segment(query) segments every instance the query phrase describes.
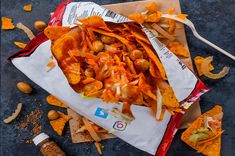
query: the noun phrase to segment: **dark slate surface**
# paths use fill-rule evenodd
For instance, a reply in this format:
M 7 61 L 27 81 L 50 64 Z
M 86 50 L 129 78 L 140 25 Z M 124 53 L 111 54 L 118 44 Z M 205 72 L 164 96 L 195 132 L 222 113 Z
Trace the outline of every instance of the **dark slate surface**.
M 16 155 L 21 156 L 40 155 L 38 149 L 32 144 L 25 144 L 23 140 L 31 136 L 29 130 L 21 130 L 17 128 L 16 124 L 22 118 L 37 107 L 35 100 L 42 103 L 41 109 L 44 113 L 43 118 L 40 122 L 43 127 L 43 131 L 49 134 L 66 152 L 70 156 L 80 155 L 81 156 L 98 155 L 96 150 L 94 144 L 90 143 L 80 144 L 72 144 L 68 127 L 63 137 L 58 137 L 49 125 L 46 115 L 47 111 L 54 108 L 46 104 L 45 99 L 47 93 L 31 81 L 11 64 L 7 60 L 8 57 L 19 49 L 13 45 L 13 41 L 28 41 L 27 36 L 19 30 L 15 29 L 14 31 L 1 31 L 1 107 L 0 124 L 1 131 L 0 142 L 0 155 L 14 156 Z M 231 67 L 229 75 L 222 79 L 215 81 L 204 78 L 201 79 L 210 87 L 214 89 L 202 97 L 201 102 L 202 111 L 204 112 L 212 108 L 215 104 L 219 104 L 223 106 L 224 112 L 223 129 L 225 129 L 222 139 L 221 152 L 223 156 L 232 156 L 235 152 L 234 143 L 235 145 L 235 112 L 235 62 L 213 50 L 206 45 L 195 39 L 189 29 L 186 29 L 188 41 L 191 53 L 193 57 L 200 55 L 205 56 L 214 55 L 214 64 L 217 70 L 226 65 Z M 191 1 L 185 0 L 181 0 L 181 5 L 183 12 L 189 14 L 189 18 L 194 22 L 199 32 L 213 42 L 235 55 L 235 0 L 197 0 Z M 12 17 L 15 23 L 22 22 L 31 28 L 35 20 L 40 20 L 49 21 L 49 12 L 53 12 L 56 7 L 62 0 L 1 0 L 1 12 L 2 16 Z M 137 149 L 118 139 L 112 139 L 101 142 L 104 146 L 104 155 L 128 156 L 149 155 Z M 188 146 L 180 141 L 180 135 L 183 131 L 178 131 L 168 153 L 169 156 L 184 156 L 199 155 Z M 19 118 L 10 125 L 3 124 L 2 119 L 11 114 L 18 102 L 24 103 L 24 108 Z M 30 96 L 19 92 L 16 88 L 17 81 L 25 81 L 31 84 L 34 89 L 34 93 Z M 33 11 L 29 13 L 22 10 L 22 6 L 29 3 L 33 4 Z M 126 2 L 119 0 L 98 0 L 97 4 L 105 4 L 121 2 Z

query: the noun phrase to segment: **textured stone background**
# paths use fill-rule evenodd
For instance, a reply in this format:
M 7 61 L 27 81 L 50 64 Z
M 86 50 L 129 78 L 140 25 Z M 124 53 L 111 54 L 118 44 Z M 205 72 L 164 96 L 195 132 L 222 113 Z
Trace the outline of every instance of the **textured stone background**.
M 32 144 L 25 144 L 23 140 L 31 136 L 28 130 L 19 130 L 16 125 L 18 121 L 37 107 L 34 99 L 42 103 L 41 109 L 44 113 L 43 118 L 40 122 L 43 127 L 43 131 L 49 134 L 64 150 L 68 155 L 73 156 L 77 155 L 84 156 L 98 155 L 93 143 L 77 144 L 72 144 L 70 138 L 69 129 L 67 128 L 64 136 L 60 137 L 55 134 L 49 124 L 46 115 L 48 110 L 53 109 L 53 107 L 46 104 L 45 98 L 47 93 L 31 81 L 11 64 L 7 59 L 10 55 L 19 50 L 13 43 L 15 41 L 20 41 L 24 42 L 28 41 L 27 36 L 16 28 L 14 31 L 1 31 L 1 95 L 0 128 L 1 132 L 0 139 L 0 155 L 14 156 L 16 155 L 21 156 L 40 155 L 38 149 Z M 222 105 L 224 110 L 223 129 L 225 129 L 222 139 L 221 152 L 222 156 L 229 156 L 234 155 L 235 151 L 234 145 L 235 143 L 235 112 L 235 62 L 217 52 L 193 37 L 192 32 L 187 29 L 187 37 L 191 53 L 193 57 L 198 55 L 205 56 L 214 55 L 214 64 L 217 70 L 226 65 L 231 67 L 229 75 L 222 79 L 215 81 L 202 77 L 202 80 L 210 87 L 214 89 L 202 97 L 201 102 L 202 111 L 204 112 L 210 109 L 216 104 Z M 209 40 L 227 50 L 235 55 L 235 0 L 181 0 L 182 11 L 190 15 L 189 18 L 195 23 L 196 27 L 201 34 Z M 13 18 L 14 23 L 22 22 L 33 29 L 33 24 L 35 20 L 40 20 L 49 21 L 49 12 L 53 12 L 56 7 L 62 0 L 1 0 L 1 15 Z M 102 141 L 104 155 L 121 156 L 142 156 L 148 154 L 137 149 L 131 146 L 119 139 L 112 139 L 110 140 Z M 168 153 L 169 156 L 186 156 L 199 155 L 188 146 L 180 141 L 180 135 L 183 131 L 178 131 Z M 11 114 L 18 102 L 22 102 L 24 106 L 23 110 L 19 118 L 11 124 L 7 125 L 2 122 L 2 119 Z M 16 88 L 17 81 L 25 81 L 30 83 L 34 89 L 34 93 L 30 96 L 20 93 Z M 99 4 L 108 4 L 112 3 L 125 2 L 130 0 L 100 0 L 95 2 Z M 29 3 L 33 5 L 33 11 L 29 13 L 22 10 L 22 6 Z

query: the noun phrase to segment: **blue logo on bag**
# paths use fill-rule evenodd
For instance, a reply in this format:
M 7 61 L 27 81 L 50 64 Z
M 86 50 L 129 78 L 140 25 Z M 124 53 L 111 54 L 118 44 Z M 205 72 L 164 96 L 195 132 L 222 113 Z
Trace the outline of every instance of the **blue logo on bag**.
M 95 116 L 99 116 L 98 117 L 106 119 L 108 116 L 108 114 L 106 110 L 102 108 L 99 107 L 96 109 Z

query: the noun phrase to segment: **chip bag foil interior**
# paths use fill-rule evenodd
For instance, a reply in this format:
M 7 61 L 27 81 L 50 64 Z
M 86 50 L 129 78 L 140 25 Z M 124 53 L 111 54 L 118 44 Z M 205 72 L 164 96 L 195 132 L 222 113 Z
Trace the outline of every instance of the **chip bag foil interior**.
M 58 98 L 78 113 L 105 129 L 111 132 L 118 137 L 137 148 L 152 154 L 165 155 L 178 128 L 181 119 L 184 113 L 201 95 L 205 93 L 208 89 L 179 59 L 165 45 L 155 38 L 151 31 L 144 25 L 137 25 L 131 20 L 119 14 L 113 12 L 92 2 L 71 2 L 69 0 L 60 4 L 54 13 L 45 32 L 38 35 L 22 50 L 15 54 L 11 57 L 12 63 L 21 71 L 33 81 L 54 96 Z M 148 62 L 146 66 L 138 66 L 142 62 L 131 56 L 123 51 L 133 51 L 138 47 L 144 51 L 143 56 Z M 96 54 L 101 51 L 90 42 L 97 37 L 93 33 L 98 33 L 103 42 L 110 42 L 115 45 L 108 46 L 108 43 L 101 49 L 107 49 L 102 53 Z M 122 110 L 123 113 L 129 113 L 131 120 L 124 120 L 119 116 L 113 114 L 115 110 Z M 114 29 L 121 32 L 124 28 L 128 30 L 126 36 L 115 33 Z M 47 64 L 53 60 L 55 64 L 52 68 L 48 70 Z M 162 110 L 161 116 L 158 111 L 164 102 Z M 111 50 L 118 47 L 120 51 Z M 112 39 L 107 41 L 107 36 Z M 85 68 L 91 68 L 86 72 Z M 52 54 L 55 58 L 52 60 Z M 91 75 L 95 73 L 96 77 Z M 153 110 L 156 110 L 153 116 Z M 171 109 L 174 115 L 171 115 Z

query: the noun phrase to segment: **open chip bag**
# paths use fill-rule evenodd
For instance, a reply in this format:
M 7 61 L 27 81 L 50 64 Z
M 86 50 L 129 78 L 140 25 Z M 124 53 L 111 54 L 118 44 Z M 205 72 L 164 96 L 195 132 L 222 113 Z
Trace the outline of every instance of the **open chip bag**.
M 57 31 L 51 31 L 54 27 L 49 27 L 42 33 L 38 35 L 22 50 L 18 52 L 11 57 L 12 63 L 21 71 L 33 81 L 44 89 L 64 102 L 73 110 L 135 147 L 151 154 L 165 155 L 178 128 L 180 120 L 187 109 L 205 93 L 208 89 L 193 73 L 190 69 L 179 60 L 165 45 L 161 43 L 145 25 L 140 25 L 123 16 L 102 7 L 92 2 L 72 2 L 69 0 L 60 4 L 52 16 L 48 26 L 68 26 L 66 27 L 56 27 Z M 114 38 L 115 44 L 120 51 L 114 53 L 111 46 L 105 46 L 106 52 L 95 53 L 90 51 L 96 51 L 94 47 L 90 43 L 89 39 L 95 38 L 94 33 Z M 146 68 L 142 66 L 135 71 L 133 67 L 133 58 L 126 52 L 135 50 L 137 47 L 144 51 L 143 58 L 149 59 L 150 65 Z M 89 77 L 83 69 L 88 67 L 95 71 L 96 78 Z M 124 36 L 117 35 L 116 30 L 121 32 L 123 30 L 133 34 Z M 47 64 L 53 60 L 56 65 L 52 68 L 48 69 Z M 107 72 L 111 67 L 113 72 Z M 121 111 L 130 115 L 123 115 Z M 162 103 L 168 103 L 168 105 L 162 105 Z

